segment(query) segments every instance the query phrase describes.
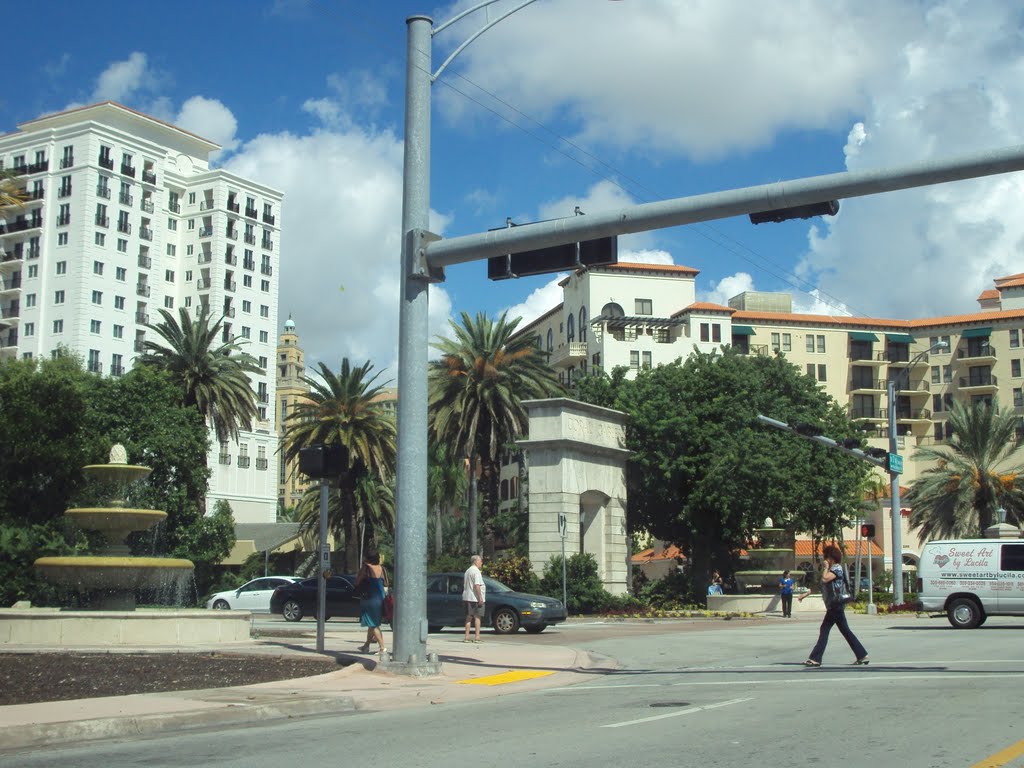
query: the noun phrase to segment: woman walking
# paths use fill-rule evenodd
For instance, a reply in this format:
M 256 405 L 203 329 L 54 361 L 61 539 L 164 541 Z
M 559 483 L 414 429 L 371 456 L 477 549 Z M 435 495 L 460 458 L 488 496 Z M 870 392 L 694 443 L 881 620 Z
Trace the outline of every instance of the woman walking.
M 368 550 L 364 556 L 363 564 L 357 576 L 355 593 L 360 594 L 361 586 L 365 582 L 366 586 L 360 599 L 360 625 L 367 628 L 366 642 L 358 649 L 365 654 L 370 651 L 370 644 L 375 640 L 379 645 L 380 658 L 384 658 L 387 653 L 381 629 L 383 606 L 387 584 L 387 574 L 380 562 L 379 554 L 373 550 Z
M 869 664 L 868 653 L 849 627 L 845 614 L 845 605 L 841 600 L 832 598 L 833 590 L 832 582 L 838 579 L 847 579 L 842 565 L 842 553 L 836 545 L 828 545 L 823 549 L 824 567 L 821 583 L 821 593 L 826 605 L 826 612 L 821 625 L 817 642 L 804 665 L 810 667 L 820 667 L 831 629 L 835 624 L 855 655 L 855 664 Z M 803 600 L 806 593 L 798 599 Z

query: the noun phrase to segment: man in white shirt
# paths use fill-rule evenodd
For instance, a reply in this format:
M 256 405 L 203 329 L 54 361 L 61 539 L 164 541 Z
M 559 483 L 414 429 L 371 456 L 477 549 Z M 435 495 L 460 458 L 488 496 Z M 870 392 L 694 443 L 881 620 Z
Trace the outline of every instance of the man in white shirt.
M 471 566 L 464 572 L 464 588 L 462 598 L 464 603 L 466 616 L 465 623 L 465 643 L 475 642 L 480 643 L 481 622 L 485 614 L 485 599 L 486 589 L 480 568 L 483 558 L 479 555 L 473 555 L 471 559 Z M 475 624 L 475 640 L 471 640 L 470 632 L 472 624 Z

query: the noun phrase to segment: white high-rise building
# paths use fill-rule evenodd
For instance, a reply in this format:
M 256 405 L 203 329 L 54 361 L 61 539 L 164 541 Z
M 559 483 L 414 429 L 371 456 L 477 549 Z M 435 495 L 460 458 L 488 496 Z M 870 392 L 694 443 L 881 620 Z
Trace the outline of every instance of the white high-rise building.
M 0 138 L 0 166 L 14 172 L 31 199 L 23 205 L 0 208 L 0 357 L 40 358 L 65 347 L 81 355 L 92 372 L 118 377 L 130 369 L 147 336 L 146 323 L 160 323 L 159 309 L 168 309 L 176 318 L 182 306 L 195 314 L 206 304 L 214 318 L 224 315 L 223 338 L 240 337 L 246 351 L 259 360 L 266 374 L 254 377 L 260 419 L 233 444 L 219 444 L 211 433 L 209 510 L 217 499 L 229 500 L 237 522 L 274 522 L 276 515 L 276 477 L 269 461 L 278 447 L 274 426 L 277 308 L 281 192 L 209 165 L 209 154 L 221 148 L 213 142 L 110 101 L 29 120 Z

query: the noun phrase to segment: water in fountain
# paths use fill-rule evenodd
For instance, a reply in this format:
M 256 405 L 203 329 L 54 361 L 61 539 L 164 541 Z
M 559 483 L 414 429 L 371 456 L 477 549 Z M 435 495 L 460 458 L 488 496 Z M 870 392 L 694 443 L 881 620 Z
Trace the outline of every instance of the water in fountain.
M 130 465 L 123 447 L 116 444 L 111 451 L 109 463 L 83 467 L 86 475 L 116 489 L 117 496 L 106 506 L 68 509 L 65 514 L 83 528 L 102 533 L 107 543 L 100 555 L 91 556 L 45 557 L 37 559 L 34 565 L 46 580 L 80 594 L 89 608 L 96 610 L 134 610 L 137 590 L 160 589 L 163 585 L 182 584 L 191 579 L 194 567 L 191 561 L 171 558 L 131 556 L 125 540 L 133 532 L 147 530 L 166 519 L 166 513 L 158 510 L 129 508 L 126 501 L 128 486 L 150 474 L 150 467 Z

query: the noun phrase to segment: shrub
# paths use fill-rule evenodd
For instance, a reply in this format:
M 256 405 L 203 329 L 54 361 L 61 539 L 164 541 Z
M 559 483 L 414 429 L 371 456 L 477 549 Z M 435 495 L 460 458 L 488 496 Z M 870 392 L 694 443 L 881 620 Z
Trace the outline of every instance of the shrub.
M 428 565 L 428 573 L 463 572 L 469 567 L 470 563 L 467 557 L 447 554 L 444 554 L 432 560 Z
M 571 613 L 586 613 L 601 612 L 607 609 L 614 599 L 604 588 L 599 576 L 597 562 L 592 553 L 578 553 L 569 557 L 566 562 L 566 576 L 567 610 Z M 560 600 L 562 596 L 562 556 L 556 555 L 551 558 L 545 566 L 539 589 L 540 593 Z
M 519 555 L 509 555 L 485 562 L 484 570 L 487 575 L 503 583 L 515 591 L 524 592 L 536 592 L 539 587 L 539 579 L 533 571 L 532 564 L 527 557 Z
M 658 610 L 677 610 L 692 602 L 689 598 L 693 588 L 692 581 L 688 573 L 677 570 L 656 581 L 647 581 L 641 588 L 637 595 L 640 601 Z

